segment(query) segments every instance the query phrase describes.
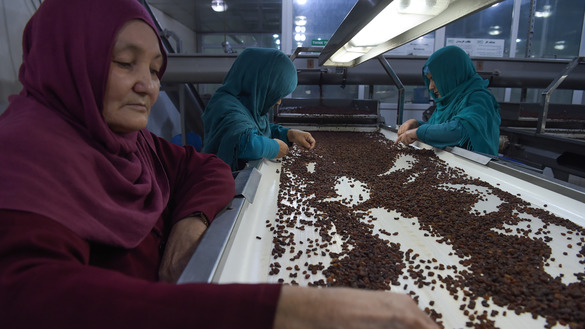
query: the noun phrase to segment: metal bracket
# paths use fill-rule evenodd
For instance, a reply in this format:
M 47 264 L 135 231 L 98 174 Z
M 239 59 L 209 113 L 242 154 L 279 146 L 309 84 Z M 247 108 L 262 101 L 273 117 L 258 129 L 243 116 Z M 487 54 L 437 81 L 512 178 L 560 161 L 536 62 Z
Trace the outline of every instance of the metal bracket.
M 302 52 L 318 52 L 320 53 L 323 49 L 325 47 L 297 47 L 294 52 L 290 56 L 291 61 L 294 61 L 298 55 Z
M 253 203 L 256 193 L 262 174 L 254 167 L 248 167 L 239 173 L 235 179 L 235 185 L 236 197 L 244 197 L 249 203 Z
M 567 65 L 565 69 L 561 72 L 541 94 L 541 103 L 542 109 L 539 115 L 536 129 L 536 133 L 540 134 L 545 132 L 546 124 L 548 113 L 551 94 L 555 91 L 568 76 L 579 64 L 585 60 L 585 57 L 576 57 Z

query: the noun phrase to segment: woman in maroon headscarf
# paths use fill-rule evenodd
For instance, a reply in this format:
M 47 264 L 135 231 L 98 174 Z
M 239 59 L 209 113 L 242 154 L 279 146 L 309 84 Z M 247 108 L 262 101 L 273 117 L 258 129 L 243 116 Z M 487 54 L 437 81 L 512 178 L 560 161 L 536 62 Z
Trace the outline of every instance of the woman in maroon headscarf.
M 215 156 L 196 152 L 194 148 L 177 146 L 155 136 L 145 129 L 150 108 L 157 98 L 161 77 L 166 67 L 166 56 L 151 20 L 136 0 L 45 0 L 26 27 L 23 40 L 24 60 L 20 70 L 21 93 L 11 98 L 10 106 L 0 118 L 0 323 L 3 328 L 270 328 L 319 328 L 344 323 L 349 328 L 361 328 L 364 323 L 375 325 L 408 323 L 412 328 L 436 328 L 407 296 L 380 292 L 368 292 L 350 289 L 316 289 L 264 284 L 244 285 L 189 284 L 179 285 L 160 281 L 175 282 L 207 225 L 234 195 L 234 184 L 229 167 Z

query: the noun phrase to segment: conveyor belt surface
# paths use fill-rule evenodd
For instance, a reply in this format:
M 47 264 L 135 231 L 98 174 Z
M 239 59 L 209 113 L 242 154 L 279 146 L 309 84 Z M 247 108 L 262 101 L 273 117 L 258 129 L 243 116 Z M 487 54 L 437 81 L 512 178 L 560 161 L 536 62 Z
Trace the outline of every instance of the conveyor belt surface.
M 394 132 L 384 131 L 380 133 L 314 132 L 318 147 L 312 152 L 295 150 L 281 162 L 264 160 L 260 167 L 261 177 L 254 201 L 242 213 L 238 227 L 212 281 L 219 282 L 282 282 L 288 284 L 324 286 L 352 286 L 369 289 L 382 289 L 410 294 L 426 312 L 445 328 L 527 328 L 564 327 L 583 328 L 585 322 L 585 203 L 450 153 L 419 144 L 421 149 L 393 145 Z

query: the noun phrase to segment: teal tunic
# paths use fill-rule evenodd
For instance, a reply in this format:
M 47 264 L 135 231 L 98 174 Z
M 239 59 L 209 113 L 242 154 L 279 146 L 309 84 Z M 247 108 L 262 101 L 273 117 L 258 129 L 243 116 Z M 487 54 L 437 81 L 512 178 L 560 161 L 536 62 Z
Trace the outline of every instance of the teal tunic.
M 417 135 L 420 140 L 436 147 L 455 146 L 460 146 L 476 152 L 497 155 L 499 143 L 499 127 L 501 120 L 499 112 L 499 104 L 487 88 L 489 82 L 478 75 L 470 58 L 461 48 L 454 46 L 447 46 L 437 51 L 428 59 L 423 68 L 423 77 L 426 87 L 429 87 L 430 82 L 426 75 L 430 72 L 441 97 L 431 92 L 437 106 L 428 122 L 421 124 L 417 131 Z
M 273 139 L 262 136 L 258 131 L 254 130 L 241 135 L 238 158 L 245 160 L 254 160 L 264 158 L 272 159 L 278 155 L 279 149 L 279 143 Z M 288 143 L 287 133 L 289 129 L 275 124 L 270 124 L 271 128 L 271 133 L 273 137 Z
M 274 157 L 274 150 L 279 146 L 272 138 L 286 138 L 287 129 L 277 125 L 270 125 L 268 118 L 268 113 L 271 107 L 278 101 L 293 91 L 297 84 L 297 74 L 295 66 L 285 54 L 275 49 L 257 48 L 247 48 L 238 56 L 225 78 L 222 85 L 212 97 L 205 110 L 202 117 L 204 125 L 204 141 L 203 152 L 216 154 L 232 167 L 232 171 L 238 169 L 238 159 L 249 160 L 254 156 L 261 155 Z M 252 148 L 259 145 L 262 149 L 258 150 Z M 282 140 L 288 143 L 287 139 Z

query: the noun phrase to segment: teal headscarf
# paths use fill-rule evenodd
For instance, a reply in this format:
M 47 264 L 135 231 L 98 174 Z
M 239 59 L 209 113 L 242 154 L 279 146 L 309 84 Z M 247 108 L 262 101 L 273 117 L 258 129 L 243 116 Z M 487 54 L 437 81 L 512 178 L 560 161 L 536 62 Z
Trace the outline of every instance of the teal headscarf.
M 477 152 L 497 155 L 499 142 L 499 127 L 501 120 L 499 112 L 499 104 L 487 88 L 489 81 L 483 79 L 478 75 L 470 58 L 461 48 L 454 46 L 447 46 L 437 51 L 431 55 L 423 67 L 423 79 L 428 90 L 430 82 L 426 75 L 430 72 L 441 97 L 431 93 L 437 105 L 436 109 L 429 120 L 428 124 L 438 124 L 457 119 L 464 126 L 470 141 L 470 149 Z M 474 104 L 469 104 L 469 98 L 473 94 Z
M 216 154 L 233 168 L 237 168 L 237 157 L 240 140 L 243 134 L 253 131 L 257 131 L 264 136 L 271 138 L 270 125 L 268 119 L 268 113 L 271 107 L 278 101 L 293 91 L 297 84 L 297 71 L 291 60 L 282 52 L 274 49 L 260 48 L 246 48 L 237 58 L 225 78 L 222 86 L 213 95 L 202 116 L 205 128 L 203 152 Z

